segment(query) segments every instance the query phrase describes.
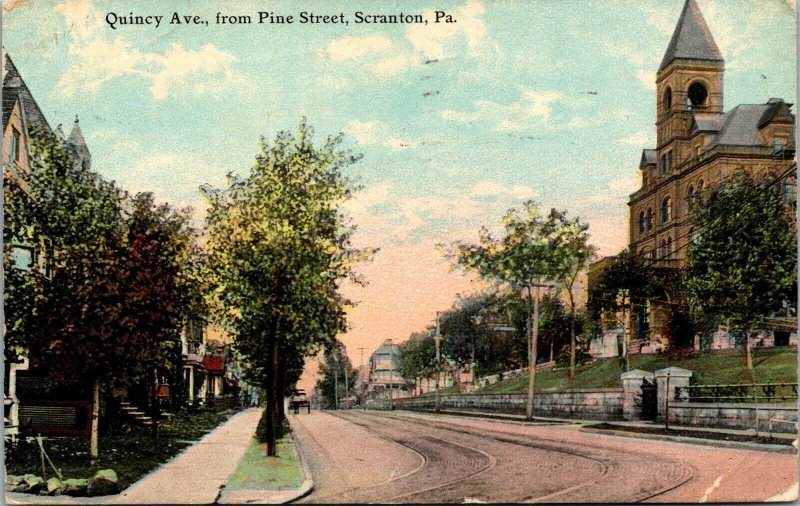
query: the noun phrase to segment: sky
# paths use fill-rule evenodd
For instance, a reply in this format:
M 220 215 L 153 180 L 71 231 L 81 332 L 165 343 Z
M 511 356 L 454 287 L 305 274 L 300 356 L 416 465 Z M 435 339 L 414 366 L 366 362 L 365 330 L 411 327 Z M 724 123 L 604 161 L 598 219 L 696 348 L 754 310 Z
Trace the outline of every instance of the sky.
M 358 1 L 263 2 L 46 0 L 3 0 L 3 43 L 52 127 L 62 123 L 67 134 L 77 115 L 92 156 L 93 169 L 132 192 L 152 191 L 159 200 L 194 208 L 200 223 L 205 209 L 197 187 L 203 184 L 223 186 L 228 172 L 245 173 L 253 164 L 260 136 L 272 139 L 278 130 L 294 129 L 304 115 L 314 127 L 318 142 L 343 131 L 345 146 L 365 156 L 347 172 L 362 188 L 346 209 L 358 229 L 354 244 L 381 248 L 372 262 L 358 267 L 370 285 L 342 288 L 357 304 L 349 313 L 350 330 L 340 337 L 356 366 L 386 339 L 401 342 L 433 321 L 436 311 L 450 308 L 458 297 L 481 289 L 479 282 L 451 268 L 436 246 L 456 240 L 476 240 L 481 225 L 494 226 L 507 209 L 534 198 L 543 208 L 558 207 L 589 222 L 592 241 L 602 255 L 613 255 L 627 244 L 627 197 L 639 187 L 638 165 L 642 149 L 655 147 L 655 75 L 685 0 L 592 0 L 372 2 Z M 793 103 L 796 96 L 796 0 L 696 0 L 725 59 L 725 109 L 779 97 Z M 257 17 L 264 8 L 278 15 L 343 14 L 350 24 L 215 24 L 217 14 Z M 356 24 L 356 11 L 372 14 L 421 14 L 429 24 Z M 108 25 L 108 16 L 164 16 L 160 25 Z M 198 16 L 209 25 L 169 24 L 172 15 Z M 434 9 L 451 14 L 456 23 L 434 23 Z M 307 388 L 315 375 L 313 363 L 304 380 Z

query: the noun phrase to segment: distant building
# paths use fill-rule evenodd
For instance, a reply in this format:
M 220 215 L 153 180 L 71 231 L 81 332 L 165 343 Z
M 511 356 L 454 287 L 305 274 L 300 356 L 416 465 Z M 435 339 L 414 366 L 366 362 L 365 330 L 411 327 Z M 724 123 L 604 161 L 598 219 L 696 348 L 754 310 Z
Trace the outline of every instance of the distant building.
M 369 374 L 366 386 L 366 392 L 385 391 L 391 388 L 402 392 L 407 390 L 409 382 L 398 373 L 397 368 L 397 362 L 399 358 L 399 348 L 391 340 L 387 339 L 369 358 Z

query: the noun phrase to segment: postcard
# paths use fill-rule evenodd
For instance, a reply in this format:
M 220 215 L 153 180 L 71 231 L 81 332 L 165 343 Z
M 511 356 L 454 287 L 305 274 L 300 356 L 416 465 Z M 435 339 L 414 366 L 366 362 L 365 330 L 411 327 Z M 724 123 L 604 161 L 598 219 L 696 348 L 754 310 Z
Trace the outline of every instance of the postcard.
M 4 420 L 5 500 L 12 504 L 415 503 L 694 503 L 794 501 L 798 496 L 797 158 L 797 0 L 620 0 L 242 1 L 2 0 Z

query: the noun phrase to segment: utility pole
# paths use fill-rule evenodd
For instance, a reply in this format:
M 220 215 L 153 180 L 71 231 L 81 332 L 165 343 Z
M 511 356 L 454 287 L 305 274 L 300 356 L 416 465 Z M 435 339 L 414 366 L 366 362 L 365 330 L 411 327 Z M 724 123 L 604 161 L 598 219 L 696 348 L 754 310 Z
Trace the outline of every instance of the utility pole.
M 390 355 L 389 353 L 390 361 L 390 370 L 389 393 L 389 411 L 393 410 L 393 384 L 394 362 L 394 349 L 392 339 L 388 339 L 390 347 Z
M 344 370 L 343 369 L 345 388 L 344 397 L 345 401 L 347 400 L 348 396 L 349 389 L 348 384 L 348 372 L 347 361 L 344 361 L 342 365 Z
M 339 402 L 338 401 L 338 367 L 334 367 L 334 373 L 335 385 L 334 394 L 335 404 L 334 409 L 338 409 Z
M 436 363 L 437 374 L 435 396 L 435 412 L 440 414 L 440 390 L 441 368 L 441 339 L 439 311 L 436 312 L 436 327 L 434 339 L 435 339 Z
M 357 348 L 360 352 L 360 360 L 358 376 L 361 380 L 361 397 L 362 397 L 361 401 L 363 404 L 363 408 L 366 409 L 366 391 L 364 383 L 364 378 L 362 377 L 363 371 L 363 356 L 365 349 L 364 347 Z

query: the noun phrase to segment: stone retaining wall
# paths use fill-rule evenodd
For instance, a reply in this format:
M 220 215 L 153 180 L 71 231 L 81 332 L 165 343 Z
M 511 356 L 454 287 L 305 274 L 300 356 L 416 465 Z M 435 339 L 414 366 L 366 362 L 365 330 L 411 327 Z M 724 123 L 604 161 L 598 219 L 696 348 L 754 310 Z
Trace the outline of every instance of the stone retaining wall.
M 623 391 L 620 387 L 612 389 L 594 389 L 553 392 L 537 392 L 534 398 L 534 415 L 545 416 L 599 420 L 613 420 L 622 419 Z M 441 409 L 460 409 L 507 413 L 525 413 L 526 394 L 479 394 L 441 395 Z M 395 400 L 394 405 L 395 409 L 435 409 L 435 396 L 422 396 Z
M 738 429 L 756 429 L 760 432 L 769 432 L 771 423 L 771 432 L 797 433 L 798 410 L 796 405 L 777 404 L 719 403 L 702 403 L 674 402 L 669 405 L 669 415 L 670 423 L 689 426 L 699 426 Z

